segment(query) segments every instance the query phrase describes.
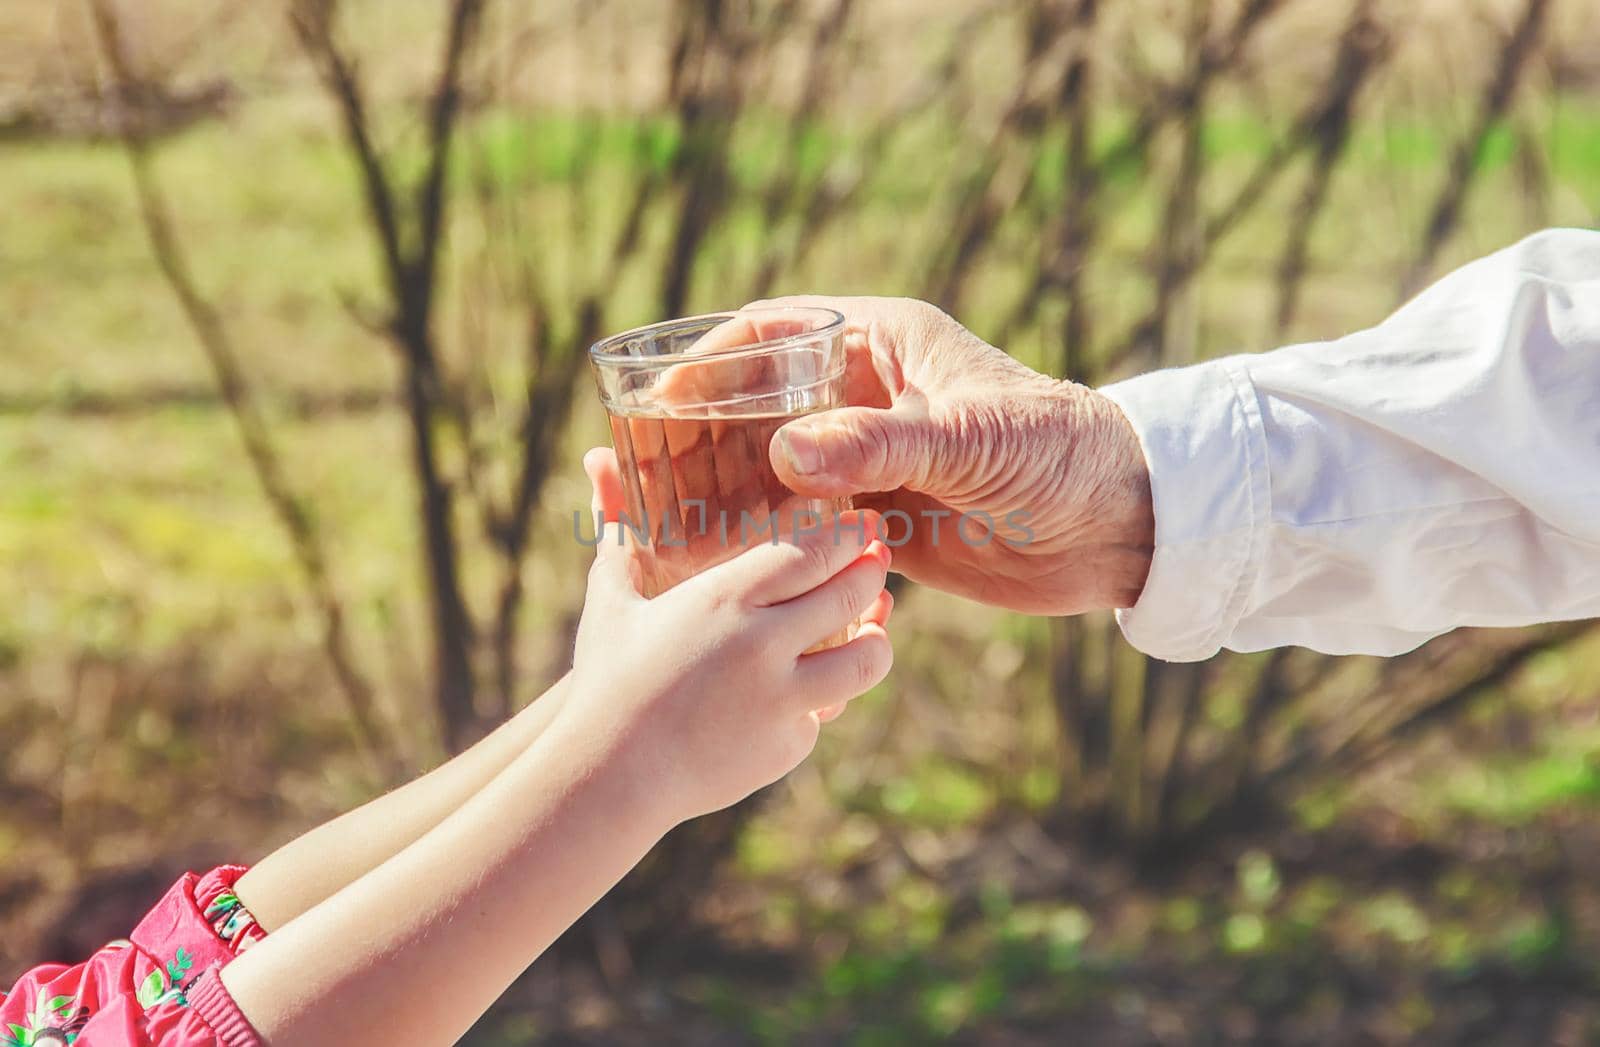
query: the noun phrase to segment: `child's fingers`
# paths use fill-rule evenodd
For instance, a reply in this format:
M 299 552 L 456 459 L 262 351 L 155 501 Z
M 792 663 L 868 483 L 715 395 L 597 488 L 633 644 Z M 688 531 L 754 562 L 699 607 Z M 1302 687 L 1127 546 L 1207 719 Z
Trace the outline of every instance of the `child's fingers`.
M 779 615 L 777 626 L 792 642 L 791 647 L 798 653 L 838 633 L 870 608 L 883 590 L 890 559 L 889 549 L 881 542 L 874 540 L 863 554 L 837 574 L 809 592 L 773 607 L 767 612 Z
M 862 625 L 873 624 L 881 628 L 886 628 L 894 607 L 894 596 L 887 590 L 882 590 L 871 605 L 861 616 L 860 621 Z M 822 709 L 817 710 L 815 715 L 820 725 L 830 722 L 843 713 L 849 702 L 839 702 Z
M 723 588 L 731 586 L 759 606 L 781 603 L 811 591 L 853 562 L 874 538 L 878 524 L 877 513 L 850 511 L 819 523 L 817 530 L 773 543 L 761 543 L 692 579 L 695 584 Z
M 589 450 L 582 459 L 583 467 L 591 483 L 592 488 L 591 511 L 598 517 L 608 521 L 617 521 L 626 506 L 622 482 L 615 452 L 611 448 L 597 447 Z
M 886 628 L 892 614 L 895 601 L 892 593 L 884 588 L 878 595 L 872 604 L 860 617 L 862 625 L 870 622 Z
M 882 681 L 887 675 L 893 660 L 892 648 L 886 631 L 878 623 L 866 623 L 861 626 L 853 640 L 841 646 L 801 656 L 796 667 L 797 681 L 794 691 L 806 712 L 815 712 L 854 698 Z

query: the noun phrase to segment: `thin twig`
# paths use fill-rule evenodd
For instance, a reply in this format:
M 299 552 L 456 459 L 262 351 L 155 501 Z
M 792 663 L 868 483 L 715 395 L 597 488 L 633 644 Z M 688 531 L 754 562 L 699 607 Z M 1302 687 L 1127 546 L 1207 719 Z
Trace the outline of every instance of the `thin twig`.
M 1307 266 L 1311 233 L 1327 201 L 1332 180 L 1349 139 L 1357 90 L 1387 46 L 1381 30 L 1372 15 L 1374 0 L 1359 0 L 1342 38 L 1328 101 L 1308 131 L 1315 144 L 1307 183 L 1293 212 L 1298 218 L 1290 223 L 1285 248 L 1277 270 L 1276 329 L 1280 336 L 1287 331 L 1293 318 Z
M 1420 289 L 1443 247 L 1456 227 L 1473 184 L 1486 143 L 1509 109 L 1518 86 L 1534 54 L 1550 5 L 1549 0 L 1527 0 L 1515 27 L 1501 52 L 1501 58 L 1493 76 L 1485 86 L 1472 127 L 1453 152 L 1445 180 L 1430 212 L 1421 247 L 1402 281 L 1402 298 L 1407 298 Z
M 464 595 L 456 517 L 457 491 L 444 473 L 436 428 L 437 419 L 449 417 L 449 391 L 443 378 L 432 326 L 438 257 L 446 226 L 446 176 L 453 133 L 459 114 L 463 71 L 481 23 L 482 0 L 454 0 L 445 47 L 427 111 L 429 153 L 422 180 L 403 214 L 400 195 L 373 138 L 371 117 L 353 60 L 345 53 L 336 33 L 337 0 L 296 0 L 289 12 L 295 34 L 339 111 L 347 142 L 361 172 L 364 196 L 375 231 L 391 297 L 390 340 L 403 358 L 402 390 L 411 439 L 413 472 L 416 478 L 433 628 L 435 697 L 447 746 L 456 750 L 471 742 L 475 723 L 473 656 L 477 629 Z M 417 234 L 407 243 L 401 224 L 408 216 Z
M 210 365 L 219 394 L 233 418 L 258 485 L 290 539 L 291 550 L 322 621 L 323 650 L 347 704 L 362 752 L 383 776 L 392 770 L 387 744 L 375 713 L 372 687 L 359 666 L 347 633 L 344 607 L 331 574 L 322 537 L 300 497 L 293 491 L 219 309 L 200 292 L 186 253 L 175 230 L 167 198 L 154 171 L 151 148 L 135 108 L 124 108 L 118 131 L 131 168 L 143 224 L 158 267 L 175 296 Z M 145 87 L 127 55 L 111 0 L 91 0 L 97 39 L 115 81 L 119 98 L 142 92 Z

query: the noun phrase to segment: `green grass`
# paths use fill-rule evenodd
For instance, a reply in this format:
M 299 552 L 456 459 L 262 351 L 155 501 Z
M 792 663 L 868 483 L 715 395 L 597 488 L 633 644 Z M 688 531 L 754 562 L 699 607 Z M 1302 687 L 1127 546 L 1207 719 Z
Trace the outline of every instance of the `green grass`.
M 1600 809 L 1600 744 L 1592 740 L 1580 751 L 1542 754 L 1530 760 L 1490 760 L 1481 764 L 1461 768 L 1450 778 L 1447 795 L 1448 802 L 1459 809 L 1500 823 L 1515 824 L 1524 823 L 1552 808 Z

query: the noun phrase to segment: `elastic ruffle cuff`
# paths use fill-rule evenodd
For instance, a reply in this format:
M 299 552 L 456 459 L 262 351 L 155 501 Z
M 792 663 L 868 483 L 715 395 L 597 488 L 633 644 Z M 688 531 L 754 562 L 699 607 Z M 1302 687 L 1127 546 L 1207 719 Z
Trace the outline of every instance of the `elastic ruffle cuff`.
M 207 969 L 189 992 L 187 997 L 189 1005 L 214 1033 L 221 1047 L 264 1047 L 264 1042 L 237 1005 L 220 978 L 221 964 L 216 964 Z

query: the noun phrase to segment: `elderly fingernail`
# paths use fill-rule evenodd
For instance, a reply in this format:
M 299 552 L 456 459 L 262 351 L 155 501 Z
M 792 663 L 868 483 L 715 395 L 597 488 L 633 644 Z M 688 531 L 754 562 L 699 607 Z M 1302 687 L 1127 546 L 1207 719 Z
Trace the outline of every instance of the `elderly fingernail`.
M 781 430 L 778 435 L 783 452 L 793 472 L 799 475 L 816 475 L 823 471 L 823 460 L 815 429 L 808 425 L 790 425 Z

